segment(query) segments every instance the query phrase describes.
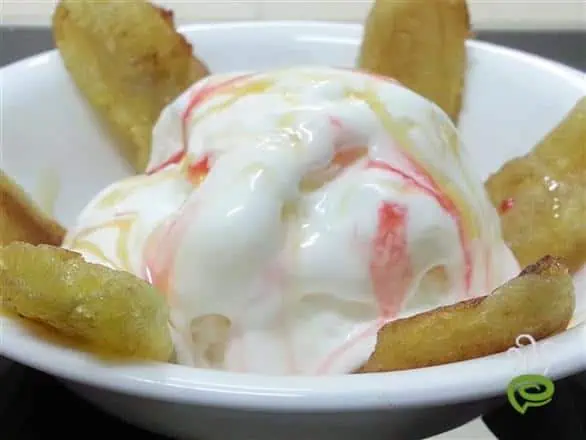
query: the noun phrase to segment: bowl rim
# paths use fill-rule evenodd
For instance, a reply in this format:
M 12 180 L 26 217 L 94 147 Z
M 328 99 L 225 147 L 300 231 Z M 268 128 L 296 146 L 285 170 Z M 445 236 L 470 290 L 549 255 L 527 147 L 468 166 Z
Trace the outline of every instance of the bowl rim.
M 56 346 L 4 327 L 0 316 L 0 355 L 34 368 L 67 380 L 124 394 L 177 403 L 259 410 L 270 412 L 342 411 L 427 406 L 474 400 L 502 394 L 512 378 L 525 372 L 516 357 L 506 353 L 451 364 L 406 371 L 360 375 L 338 375 L 314 377 L 292 376 L 270 376 L 199 369 L 178 365 L 154 363 L 139 365 L 112 366 L 69 348 Z M 530 367 L 533 372 L 547 372 L 550 377 L 559 378 L 586 368 L 586 323 L 580 325 L 538 343 L 539 356 L 534 357 Z M 354 44 L 360 41 L 363 25 L 314 21 L 242 21 L 234 22 L 193 24 L 180 27 L 180 31 L 188 36 L 209 30 L 248 30 L 271 29 L 309 31 L 327 32 L 330 37 L 346 39 Z M 586 95 L 586 74 L 565 65 L 527 53 L 485 42 L 467 41 L 468 47 L 483 52 L 491 52 L 551 73 L 572 83 Z M 0 72 L 24 68 L 45 58 L 49 62 L 58 59 L 58 51 L 52 50 L 16 62 L 2 68 Z M 519 352 L 528 356 L 535 347 L 526 347 Z

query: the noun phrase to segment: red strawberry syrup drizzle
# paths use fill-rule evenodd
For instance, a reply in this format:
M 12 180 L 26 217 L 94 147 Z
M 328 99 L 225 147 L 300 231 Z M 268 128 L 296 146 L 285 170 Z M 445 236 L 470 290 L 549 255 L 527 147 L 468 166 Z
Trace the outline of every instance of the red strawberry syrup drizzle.
M 197 206 L 195 202 L 187 202 L 182 208 L 179 214 L 160 225 L 149 238 L 145 247 L 144 256 L 144 278 L 161 291 L 167 296 L 168 300 L 172 300 L 174 296 L 173 274 L 172 272 L 175 265 L 176 256 L 179 245 L 190 223 L 188 220 L 192 218 Z
M 398 315 L 402 304 L 407 294 L 412 277 L 412 270 L 407 247 L 407 231 L 408 211 L 405 206 L 396 203 L 382 202 L 378 211 L 378 224 L 377 231 L 372 243 L 372 252 L 370 264 L 370 273 L 373 290 L 379 309 L 379 317 L 376 323 L 349 340 L 332 352 L 318 369 L 317 374 L 324 374 L 329 371 L 336 360 L 340 358 L 343 354 L 362 341 L 375 335 L 382 326 L 391 319 Z
M 343 354 L 367 338 L 374 336 L 383 325 L 397 316 L 406 297 L 413 275 L 407 248 L 407 227 L 408 213 L 406 207 L 395 203 L 383 202 L 379 207 L 377 232 L 372 244 L 372 253 L 370 265 L 370 273 L 373 290 L 380 312 L 377 322 L 332 352 L 318 369 L 317 374 L 326 374 Z M 433 197 L 456 223 L 465 261 L 465 283 L 466 295 L 470 295 L 472 271 L 470 248 L 457 207 L 449 197 L 445 196 L 430 174 L 420 166 L 404 152 L 400 153 L 411 169 L 409 173 L 394 167 L 388 163 L 377 160 L 369 160 L 367 168 L 384 170 L 401 177 L 410 185 Z
M 162 170 L 171 165 L 180 163 L 187 153 L 188 138 L 187 140 L 189 121 L 194 110 L 209 98 L 225 89 L 229 88 L 236 83 L 250 78 L 253 75 L 247 74 L 234 77 L 219 83 L 203 87 L 194 93 L 181 117 L 182 119 L 182 148 L 162 163 L 147 171 L 146 174 L 150 175 Z
M 144 277 L 152 284 L 157 287 L 168 296 L 172 296 L 173 287 L 172 282 L 173 278 L 172 269 L 174 265 L 178 246 L 189 224 L 186 220 L 190 219 L 195 207 L 195 203 L 187 201 L 178 215 L 159 226 L 149 238 L 144 253 Z M 203 87 L 194 93 L 182 115 L 182 138 L 183 142 L 182 149 L 174 154 L 161 164 L 147 171 L 147 175 L 152 175 L 174 164 L 178 164 L 186 157 L 188 142 L 187 135 L 189 121 L 194 110 L 212 96 L 228 88 L 241 81 L 248 79 L 252 75 L 248 74 L 238 76 L 219 83 Z M 189 167 L 187 174 L 190 182 L 196 182 L 210 171 L 210 156 L 206 155 Z
M 451 199 L 442 193 L 441 189 L 432 176 L 404 152 L 402 154 L 409 164 L 415 177 L 384 162 L 380 161 L 370 161 L 368 168 L 385 170 L 400 176 L 411 185 L 433 197 L 444 210 L 453 220 L 457 226 L 459 238 L 464 256 L 465 271 L 464 278 L 466 297 L 470 295 L 471 284 L 472 280 L 472 260 L 469 242 L 467 238 L 461 216 L 457 207 Z
M 513 198 L 503 199 L 499 207 L 499 212 L 500 214 L 504 214 L 514 207 L 515 203 L 515 201 Z

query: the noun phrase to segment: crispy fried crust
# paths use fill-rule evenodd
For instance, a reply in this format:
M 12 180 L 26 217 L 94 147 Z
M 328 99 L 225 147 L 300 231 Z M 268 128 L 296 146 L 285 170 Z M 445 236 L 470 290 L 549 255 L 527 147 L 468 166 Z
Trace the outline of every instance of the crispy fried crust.
M 366 21 L 364 34 L 358 62 L 358 67 L 377 74 L 395 78 L 407 87 L 436 103 L 456 122 L 460 113 L 467 63 L 465 41 L 470 35 L 470 21 L 466 0 L 420 0 L 414 1 L 376 0 Z
M 575 305 L 573 283 L 567 269 L 557 259 L 548 256 L 526 269 L 517 277 L 494 291 L 491 295 L 462 302 L 389 323 L 380 330 L 375 350 L 360 372 L 375 372 L 403 370 L 437 365 L 476 358 L 505 351 L 514 345 L 518 335 L 528 334 L 539 340 L 564 330 L 572 317 Z
M 562 258 L 572 272 L 579 270 L 586 262 L 586 157 L 586 97 L 584 97 L 574 107 L 559 125 L 546 136 L 529 154 L 509 161 L 487 180 L 485 186 L 493 204 L 500 211 L 503 236 L 522 266 L 546 254 L 552 254 Z
M 193 56 L 191 45 L 175 29 L 171 12 L 157 8 L 147 2 L 140 0 L 61 0 L 53 16 L 53 30 L 55 41 L 66 67 L 74 81 L 92 106 L 120 138 L 121 151 L 139 173 L 145 170 L 150 154 L 152 129 L 162 109 L 193 83 L 208 74 L 207 68 Z
M 163 361 L 168 361 L 173 349 L 168 323 L 169 311 L 164 299 L 151 285 L 126 272 L 112 270 L 104 266 L 85 262 L 79 254 L 63 249 L 45 245 L 35 246 L 16 242 L 0 248 L 0 303 L 4 309 L 54 329 L 59 333 L 87 343 L 87 347 L 96 353 L 113 355 L 119 358 L 136 358 Z
M 60 245 L 66 230 L 54 220 L 42 212 L 19 185 L 13 181 L 0 169 L 0 246 L 16 241 L 22 241 L 34 244 L 43 244 Z

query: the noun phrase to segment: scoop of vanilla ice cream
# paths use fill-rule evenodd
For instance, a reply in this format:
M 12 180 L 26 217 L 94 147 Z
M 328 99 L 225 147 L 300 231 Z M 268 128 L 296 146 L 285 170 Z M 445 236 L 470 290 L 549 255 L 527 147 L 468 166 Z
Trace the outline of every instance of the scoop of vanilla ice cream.
M 379 328 L 389 321 L 489 292 L 512 275 L 518 267 L 501 237 L 498 218 L 468 160 L 453 124 L 437 106 L 393 81 L 359 72 L 329 68 L 293 68 L 263 73 L 215 75 L 196 83 L 163 112 L 154 130 L 152 155 L 147 173 L 111 185 L 90 202 L 66 237 L 64 246 L 82 253 L 88 260 L 131 272 L 154 283 L 169 300 L 178 361 L 182 364 L 265 374 L 308 374 L 347 373 L 361 366 L 372 353 Z

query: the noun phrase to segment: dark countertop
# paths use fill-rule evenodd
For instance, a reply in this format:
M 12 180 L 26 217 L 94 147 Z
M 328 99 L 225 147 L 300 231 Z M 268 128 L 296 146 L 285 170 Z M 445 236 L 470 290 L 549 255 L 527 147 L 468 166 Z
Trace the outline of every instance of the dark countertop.
M 27 368 L 12 366 L 8 372 L 0 375 L 0 440 L 44 440 L 52 437 L 64 439 L 86 437 L 78 430 L 79 425 L 89 429 L 96 435 L 132 435 L 145 440 L 163 438 L 131 427 L 102 413 L 89 404 L 79 399 L 62 387 L 55 379 Z M 554 399 L 549 405 L 535 409 L 522 416 L 518 414 L 507 404 L 484 417 L 484 421 L 498 438 L 504 440 L 520 439 L 535 440 L 582 440 L 586 438 L 586 388 L 574 377 L 557 382 Z M 586 72 L 586 32 L 479 32 L 478 39 L 484 40 L 520 49 L 562 62 Z M 0 28 L 0 66 L 53 47 L 50 31 L 42 28 Z
M 513 31 L 508 32 L 486 31 L 480 31 L 477 35 L 478 39 L 523 50 L 556 60 L 586 72 L 586 32 L 573 31 L 569 32 L 535 32 Z M 53 48 L 52 38 L 49 30 L 44 28 L 0 27 L 0 66 L 4 65 L 29 55 Z

